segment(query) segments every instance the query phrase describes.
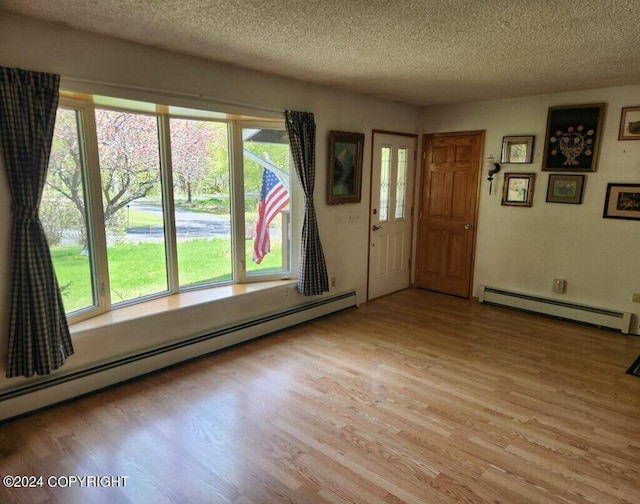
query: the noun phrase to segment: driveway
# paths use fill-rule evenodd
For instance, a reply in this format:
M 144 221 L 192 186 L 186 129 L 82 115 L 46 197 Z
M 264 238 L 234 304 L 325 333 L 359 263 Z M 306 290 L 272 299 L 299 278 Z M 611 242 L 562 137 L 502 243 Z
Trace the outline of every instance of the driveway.
M 175 214 L 177 237 L 178 241 L 217 237 L 230 238 L 231 232 L 230 217 L 197 212 L 186 210 L 176 210 Z M 160 225 L 126 229 L 125 242 L 149 242 L 162 240 L 164 235 L 164 227 Z M 129 204 L 138 211 L 150 214 L 158 218 L 162 219 L 162 212 L 161 207 L 142 203 L 133 202 Z

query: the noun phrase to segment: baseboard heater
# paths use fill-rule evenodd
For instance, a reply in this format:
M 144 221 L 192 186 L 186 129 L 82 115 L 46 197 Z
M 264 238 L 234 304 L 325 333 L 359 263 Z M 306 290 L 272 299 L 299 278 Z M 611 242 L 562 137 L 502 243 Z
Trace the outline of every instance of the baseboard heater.
M 629 334 L 631 321 L 631 313 L 616 311 L 541 297 L 485 286 L 481 286 L 479 301 L 483 303 L 493 304 L 575 321 L 597 326 L 619 330 L 625 334 Z
M 350 291 L 223 328 L 204 334 L 155 348 L 88 368 L 51 378 L 15 389 L 0 394 L 0 421 L 11 418 L 120 383 L 127 380 L 194 358 L 323 316 L 345 309 L 357 306 L 356 291 Z

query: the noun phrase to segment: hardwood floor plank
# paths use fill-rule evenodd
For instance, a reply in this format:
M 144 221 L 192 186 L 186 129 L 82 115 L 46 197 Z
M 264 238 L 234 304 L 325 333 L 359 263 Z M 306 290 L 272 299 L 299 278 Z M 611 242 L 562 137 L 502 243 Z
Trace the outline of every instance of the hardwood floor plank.
M 489 503 L 638 504 L 640 492 L 640 379 L 624 373 L 640 352 L 640 338 L 419 290 L 411 289 L 180 365 L 41 412 L 0 424 L 0 467 L 2 475 L 83 476 L 128 476 L 127 487 L 0 488 L 0 503 L 216 503 L 247 504 L 282 503 L 347 503 L 386 504 L 409 503 Z

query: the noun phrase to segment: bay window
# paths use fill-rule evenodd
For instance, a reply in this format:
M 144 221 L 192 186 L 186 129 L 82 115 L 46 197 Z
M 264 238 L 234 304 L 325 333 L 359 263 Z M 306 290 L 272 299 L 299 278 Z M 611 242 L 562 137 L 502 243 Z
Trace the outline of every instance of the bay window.
M 205 111 L 96 96 L 69 97 L 61 95 L 46 185 L 39 215 L 45 228 L 66 311 L 71 322 L 129 304 L 190 289 L 208 287 L 230 283 L 288 278 L 291 271 L 291 178 L 289 145 L 283 121 L 269 121 Z

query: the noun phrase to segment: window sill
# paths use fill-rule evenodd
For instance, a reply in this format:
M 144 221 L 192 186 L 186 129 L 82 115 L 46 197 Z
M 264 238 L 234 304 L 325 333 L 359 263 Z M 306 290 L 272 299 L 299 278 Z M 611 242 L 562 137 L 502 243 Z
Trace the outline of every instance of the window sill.
M 153 316 L 162 313 L 173 311 L 243 295 L 270 289 L 289 287 L 295 288 L 296 280 L 277 280 L 272 281 L 238 284 L 234 284 L 218 287 L 191 291 L 163 297 L 112 310 L 112 311 L 69 325 L 72 334 L 88 331 L 103 327 Z

